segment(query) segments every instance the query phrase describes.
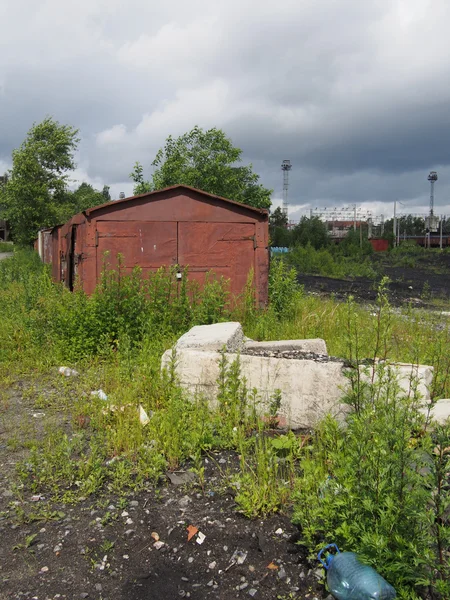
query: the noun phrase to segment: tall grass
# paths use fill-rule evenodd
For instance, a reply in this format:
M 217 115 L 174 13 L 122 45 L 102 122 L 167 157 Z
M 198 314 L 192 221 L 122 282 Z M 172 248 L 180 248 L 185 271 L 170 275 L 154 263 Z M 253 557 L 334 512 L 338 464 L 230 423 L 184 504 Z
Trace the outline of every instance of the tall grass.
M 294 518 L 311 553 L 325 541 L 338 541 L 345 549 L 357 551 L 396 585 L 400 598 L 412 600 L 424 596 L 426 587 L 440 600 L 449 597 L 449 511 L 450 427 L 432 427 L 417 411 L 418 391 L 406 398 L 384 366 L 371 374 L 369 365 L 364 386 L 358 375 L 367 358 L 430 364 L 435 367 L 433 399 L 450 396 L 450 334 L 441 317 L 412 309 L 394 313 L 381 287 L 376 307 L 359 307 L 350 299 L 346 304 L 307 295 L 297 284 L 295 275 L 282 260 L 273 262 L 270 277 L 270 306 L 264 310 L 255 309 L 250 283 L 239 303 L 230 303 L 226 282 L 210 277 L 203 290 L 186 282 L 178 283 L 174 271 L 162 269 L 144 278 L 138 270 L 125 276 L 120 266 L 116 271 L 105 270 L 96 292 L 88 297 L 80 289 L 72 293 L 52 282 L 47 268 L 32 253 L 20 252 L 0 265 L 0 307 L 2 311 L 2 339 L 0 345 L 0 377 L 3 391 L 20 380 L 23 399 L 41 410 L 66 414 L 71 427 L 55 422 L 41 440 L 27 434 L 13 442 L 30 450 L 25 461 L 18 463 L 19 491 L 30 490 L 67 502 L 102 492 L 122 494 L 157 482 L 164 472 L 189 464 L 196 475 L 198 488 L 205 493 L 203 454 L 215 449 L 233 449 L 239 454 L 241 471 L 226 484 L 236 491 L 236 507 L 248 517 L 270 514 L 294 504 Z M 221 355 L 218 402 L 212 407 L 206 397 L 190 397 L 177 385 L 175 363 L 164 373 L 160 368 L 162 354 L 191 325 L 241 318 L 246 334 L 255 339 L 288 339 L 320 337 L 326 340 L 329 353 L 349 359 L 351 390 L 346 400 L 352 413 L 345 428 L 328 417 L 311 438 L 291 434 L 273 438 L 267 431 L 274 419 L 259 418 L 257 392 L 248 390 L 239 370 L 239 360 L 231 364 Z M 80 377 L 62 378 L 55 368 L 62 363 L 78 367 Z M 109 395 L 107 403 L 89 393 L 101 388 Z M 139 407 L 150 416 L 147 424 L 140 423 Z M 0 394 L 0 409 L 7 405 L 7 396 Z

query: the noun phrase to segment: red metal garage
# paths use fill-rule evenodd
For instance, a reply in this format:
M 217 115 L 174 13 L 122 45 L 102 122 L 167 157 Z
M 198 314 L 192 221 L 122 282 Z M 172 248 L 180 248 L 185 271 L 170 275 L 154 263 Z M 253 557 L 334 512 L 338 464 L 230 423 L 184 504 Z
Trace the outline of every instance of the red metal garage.
M 91 293 L 95 288 L 103 267 L 105 251 L 110 253 L 109 259 L 111 266 L 115 267 L 117 254 L 122 254 L 125 271 L 130 271 L 137 265 L 145 271 L 153 271 L 164 265 L 178 265 L 182 268 L 188 267 L 189 277 L 203 283 L 206 272 L 211 271 L 230 280 L 231 294 L 240 294 L 244 289 L 250 269 L 254 270 L 255 287 L 258 303 L 263 304 L 267 303 L 268 283 L 268 211 L 251 207 L 186 186 L 178 185 L 172 187 L 97 206 L 74 216 L 68 223 L 53 231 L 53 275 L 56 280 L 63 281 L 72 290 L 77 275 L 85 292 Z

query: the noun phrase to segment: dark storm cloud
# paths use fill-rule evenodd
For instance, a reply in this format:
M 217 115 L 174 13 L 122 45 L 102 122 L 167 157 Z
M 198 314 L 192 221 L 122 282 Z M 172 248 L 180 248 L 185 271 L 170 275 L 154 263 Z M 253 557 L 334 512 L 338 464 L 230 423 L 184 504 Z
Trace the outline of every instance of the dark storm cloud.
M 445 0 L 434 0 L 432 12 L 426 0 L 308 0 L 279 2 L 260 0 L 257 7 L 249 0 L 183 0 L 162 4 L 133 0 L 127 4 L 118 0 L 16 1 L 0 8 L 0 17 L 6 25 L 0 43 L 0 162 L 9 162 L 11 150 L 20 144 L 32 123 L 48 114 L 80 128 L 82 136 L 75 179 L 112 184 L 113 193 L 132 191 L 128 175 L 134 162 L 139 159 L 150 173 L 150 162 L 168 134 L 178 135 L 197 125 L 222 127 L 253 163 L 264 184 L 274 189 L 274 204 L 281 200 L 281 161 L 288 157 L 292 162 L 290 202 L 297 206 L 353 202 L 370 204 L 379 211 L 391 211 L 394 198 L 402 199 L 414 211 L 427 210 L 427 172 L 434 167 L 440 171 L 435 198 L 450 212 L 450 158 L 447 142 L 450 132 L 450 88 L 447 25 L 450 11 Z

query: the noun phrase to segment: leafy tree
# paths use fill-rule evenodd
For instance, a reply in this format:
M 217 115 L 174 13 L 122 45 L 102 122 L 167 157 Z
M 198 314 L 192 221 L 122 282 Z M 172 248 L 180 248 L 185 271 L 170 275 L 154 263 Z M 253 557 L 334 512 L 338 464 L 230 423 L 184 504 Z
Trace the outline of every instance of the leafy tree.
M 400 216 L 397 220 L 399 225 L 401 235 L 407 234 L 405 235 L 419 236 L 425 234 L 425 222 L 424 218 L 414 216 L 409 214 Z M 387 219 L 384 225 L 384 237 L 388 237 L 392 233 L 393 235 L 393 219 Z
M 274 211 L 274 212 L 270 214 L 269 219 L 269 225 L 274 228 L 277 227 L 282 227 L 286 228 L 288 223 L 288 218 L 286 214 L 282 210 L 279 206 Z
M 339 244 L 338 249 L 339 253 L 345 256 L 354 256 L 369 255 L 373 253 L 373 248 L 371 244 L 368 240 L 368 231 L 367 227 L 363 227 L 361 232 L 359 228 L 355 230 L 354 228 L 349 229 L 344 239 Z
M 6 187 L 4 197 L 6 217 L 10 224 L 15 241 L 23 245 L 31 244 L 35 238 L 39 228 L 58 224 L 64 206 L 68 201 L 67 186 L 68 172 L 75 168 L 74 153 L 78 144 L 78 130 L 68 125 L 63 125 L 49 117 L 32 126 L 20 148 L 14 150 L 12 156 L 13 164 Z
M 104 202 L 108 202 L 111 201 L 110 188 L 110 186 L 104 185 L 101 193 L 102 193 L 103 198 Z
M 66 200 L 60 207 L 59 214 L 59 223 L 65 222 L 75 214 L 87 209 L 105 203 L 104 193 L 97 190 L 90 184 L 84 182 L 74 191 L 67 191 Z
M 134 195 L 144 194 L 144 193 L 153 191 L 153 188 L 151 182 L 144 179 L 143 166 L 137 161 L 134 166 L 132 171 L 129 176 L 133 180 L 135 184 L 133 189 Z
M 309 244 L 316 249 L 319 249 L 328 246 L 330 242 L 327 229 L 327 225 L 316 216 L 310 217 L 303 216 L 298 224 L 294 228 L 292 233 L 293 243 L 305 246 Z
M 260 208 L 269 208 L 271 203 L 270 198 L 272 191 L 259 184 L 259 176 L 253 172 L 252 165 L 240 166 L 242 150 L 233 146 L 232 141 L 219 129 L 213 128 L 205 131 L 198 127 L 176 138 L 168 137 L 163 148 L 159 150 L 152 164 L 155 169 L 151 183 L 144 180 L 142 165 L 136 162 L 131 177 L 135 183 L 134 193 L 142 193 L 152 189 L 156 190 L 179 184 L 184 184 L 243 203 Z
M 271 246 L 276 247 L 286 247 L 290 246 L 292 237 L 291 232 L 287 229 L 288 219 L 286 214 L 282 211 L 280 207 L 277 207 L 269 217 L 269 233 Z

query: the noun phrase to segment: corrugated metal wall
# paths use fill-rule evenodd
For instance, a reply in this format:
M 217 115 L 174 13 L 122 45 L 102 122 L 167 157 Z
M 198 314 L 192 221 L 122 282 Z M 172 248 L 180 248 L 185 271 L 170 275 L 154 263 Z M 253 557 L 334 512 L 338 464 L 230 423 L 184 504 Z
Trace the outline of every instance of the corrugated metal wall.
M 87 294 L 94 290 L 104 266 L 107 252 L 110 267 L 114 268 L 117 264 L 117 253 L 122 255 L 125 272 L 131 272 L 136 265 L 147 271 L 153 271 L 164 265 L 178 265 L 189 270 L 189 278 L 203 283 L 207 272 L 211 271 L 230 280 L 231 293 L 235 295 L 243 293 L 249 272 L 253 268 L 256 296 L 260 304 L 267 303 L 269 258 L 268 247 L 268 211 L 257 209 L 204 193 L 185 186 L 177 186 L 172 188 L 102 205 L 78 215 L 52 233 L 53 275 L 56 280 L 64 281 L 71 290 L 77 276 Z

